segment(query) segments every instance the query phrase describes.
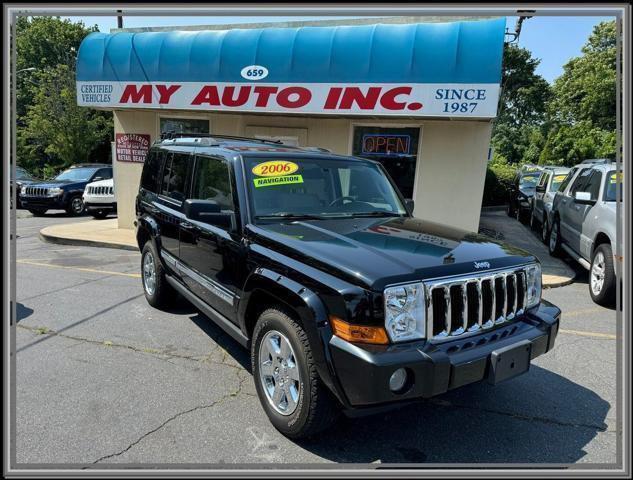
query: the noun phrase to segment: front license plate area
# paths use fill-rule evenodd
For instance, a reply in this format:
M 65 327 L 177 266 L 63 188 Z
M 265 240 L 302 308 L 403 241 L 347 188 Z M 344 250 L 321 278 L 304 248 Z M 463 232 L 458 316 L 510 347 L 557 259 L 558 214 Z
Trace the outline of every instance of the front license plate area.
M 488 377 L 488 382 L 494 385 L 522 374 L 529 370 L 532 344 L 529 340 L 525 340 L 516 344 L 493 351 L 490 358 L 490 365 Z

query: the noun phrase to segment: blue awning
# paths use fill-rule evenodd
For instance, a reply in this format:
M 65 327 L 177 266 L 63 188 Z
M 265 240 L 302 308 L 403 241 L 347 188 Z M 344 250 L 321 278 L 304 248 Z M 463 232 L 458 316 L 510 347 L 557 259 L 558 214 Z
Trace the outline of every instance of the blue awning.
M 246 29 L 186 32 L 93 33 L 84 38 L 78 53 L 77 82 L 250 82 L 240 74 L 243 68 L 250 65 L 264 65 L 268 70 L 267 82 L 282 83 L 304 82 L 319 83 L 369 83 L 496 84 L 500 82 L 505 23 L 505 18 L 489 20 L 467 21 L 449 23 L 389 24 L 354 26 Z

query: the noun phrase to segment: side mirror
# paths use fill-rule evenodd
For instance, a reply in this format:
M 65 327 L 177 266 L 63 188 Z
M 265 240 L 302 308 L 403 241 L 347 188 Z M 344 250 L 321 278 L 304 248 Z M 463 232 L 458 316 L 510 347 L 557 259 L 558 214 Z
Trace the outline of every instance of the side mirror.
M 221 209 L 219 204 L 213 200 L 187 199 L 184 203 L 184 214 L 189 219 L 224 228 L 231 228 L 233 224 L 233 214 L 229 213 L 221 213 Z
M 574 198 L 576 203 L 581 204 L 590 205 L 594 205 L 596 202 L 596 200 L 591 198 L 591 193 L 589 192 L 583 192 L 577 191 L 579 192 L 575 192 L 575 196 Z
M 405 207 L 409 213 L 409 214 L 413 215 L 414 205 L 414 200 L 412 199 L 405 199 Z

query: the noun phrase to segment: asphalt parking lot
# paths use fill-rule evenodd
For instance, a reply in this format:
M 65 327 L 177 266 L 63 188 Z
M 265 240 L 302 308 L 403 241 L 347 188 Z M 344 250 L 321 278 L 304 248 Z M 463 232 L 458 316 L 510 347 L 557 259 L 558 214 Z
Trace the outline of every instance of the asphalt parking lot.
M 563 309 L 561 329 L 554 351 L 536 359 L 527 374 L 494 387 L 484 384 L 472 385 L 397 411 L 366 418 L 342 420 L 334 429 L 310 441 L 293 442 L 280 435 L 268 421 L 256 395 L 247 352 L 198 311 L 184 302 L 168 313 L 154 309 L 144 299 L 139 272 L 140 254 L 131 251 L 43 243 L 38 237 L 39 228 L 53 223 L 87 221 L 52 215 L 37 219 L 22 211 L 17 222 L 16 434 L 15 455 L 16 466 L 71 463 L 98 467 L 103 464 L 256 464 L 260 463 L 289 464 L 334 462 L 351 463 L 616 463 L 616 312 L 595 305 L 587 294 L 587 275 L 582 272 L 574 284 L 545 291 L 543 296 Z

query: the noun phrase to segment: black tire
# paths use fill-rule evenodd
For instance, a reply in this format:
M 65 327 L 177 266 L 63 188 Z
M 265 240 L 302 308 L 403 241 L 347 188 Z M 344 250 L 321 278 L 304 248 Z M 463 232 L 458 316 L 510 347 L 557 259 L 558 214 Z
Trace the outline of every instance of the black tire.
M 506 212 L 509 217 L 514 217 L 515 213 L 513 208 L 512 207 L 512 202 L 510 201 L 507 206 L 506 211 Z
M 85 210 L 85 207 L 83 203 L 82 195 L 78 194 L 73 196 L 69 199 L 68 204 L 65 210 L 68 215 L 73 216 L 79 216 L 83 214 Z
M 149 304 L 156 308 L 162 309 L 171 305 L 177 297 L 177 293 L 166 280 L 165 272 L 156 250 L 152 242 L 148 240 L 143 247 L 141 261 L 141 277 L 144 294 Z M 146 280 L 147 273 L 144 268 L 146 259 L 150 254 L 153 265 L 154 285 L 153 290 L 149 290 Z
M 530 211 L 529 224 L 530 228 L 532 231 L 536 231 L 536 228 L 538 224 L 538 222 L 535 217 L 534 210 L 534 208 L 531 208 Z
M 616 279 L 613 261 L 613 255 L 611 246 L 607 243 L 603 243 L 596 248 L 592 256 L 591 267 L 589 275 L 589 290 L 592 300 L 596 303 L 603 306 L 611 306 L 615 305 L 616 295 Z M 603 258 L 603 272 L 604 276 L 602 285 L 598 291 L 594 292 L 593 284 L 595 263 L 598 258 Z
M 105 219 L 108 215 L 108 211 L 106 210 L 94 210 L 96 211 L 92 211 L 91 214 L 95 219 Z
M 546 215 L 544 213 L 543 218 L 543 219 L 541 223 L 541 239 L 544 244 L 547 245 L 549 241 L 549 234 L 548 223 Z
M 35 216 L 39 217 L 40 216 L 44 216 L 47 211 L 47 209 L 29 209 L 29 212 Z
M 548 250 L 550 255 L 555 257 L 560 256 L 561 252 L 561 243 L 560 226 L 560 222 L 558 218 L 555 218 L 553 222 L 552 227 L 550 231 L 550 237 L 548 243 Z
M 281 308 L 271 308 L 264 311 L 259 317 L 253 333 L 251 351 L 251 357 L 253 377 L 260 402 L 271 422 L 282 434 L 292 439 L 308 438 L 330 427 L 340 415 L 340 410 L 335 399 L 323 384 L 318 375 L 307 336 L 303 329 L 288 312 Z M 295 409 L 287 415 L 277 412 L 271 404 L 260 378 L 260 352 L 265 335 L 273 330 L 282 334 L 291 346 L 299 373 L 299 381 L 300 387 Z

